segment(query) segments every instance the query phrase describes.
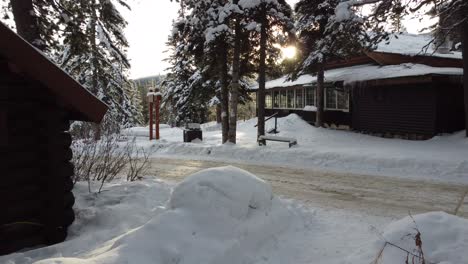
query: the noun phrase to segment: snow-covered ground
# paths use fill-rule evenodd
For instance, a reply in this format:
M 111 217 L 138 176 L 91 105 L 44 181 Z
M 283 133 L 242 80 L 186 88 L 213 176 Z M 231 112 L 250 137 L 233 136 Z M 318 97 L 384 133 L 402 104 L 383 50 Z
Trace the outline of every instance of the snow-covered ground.
M 191 176 L 177 185 L 162 182 L 150 177 L 140 182 L 118 182 L 107 186 L 102 194 L 89 194 L 85 184 L 80 183 L 75 187 L 77 219 L 72 226 L 67 241 L 57 245 L 0 257 L 0 263 L 11 264 L 33 263 L 38 264 L 99 264 L 116 263 L 155 264 L 211 264 L 264 263 L 273 264 L 296 263 L 336 264 L 341 263 L 355 264 L 370 263 L 381 253 L 382 263 L 405 263 L 406 253 L 392 246 L 385 245 L 386 241 L 414 253 L 417 248 L 414 242 L 416 226 L 422 235 L 422 247 L 427 263 L 460 264 L 468 259 L 468 220 L 437 212 L 419 215 L 394 222 L 387 227 L 394 219 L 357 214 L 347 211 L 309 208 L 295 201 L 279 199 L 271 191 L 271 187 L 262 180 L 247 172 L 233 167 L 223 167 L 202 171 Z
M 468 183 L 468 140 L 462 132 L 451 135 L 439 136 L 427 141 L 414 141 L 382 138 L 346 131 L 318 128 L 311 126 L 294 114 L 287 117 L 278 119 L 279 136 L 296 138 L 299 144 L 291 148 L 285 143 L 268 141 L 266 147 L 259 147 L 256 142 L 256 118 L 245 122 L 239 122 L 238 128 L 237 145 L 221 144 L 221 133 L 219 125 L 212 123 L 202 125 L 204 141 L 193 143 L 183 143 L 183 130 L 179 128 L 172 128 L 165 126 L 161 130 L 161 140 L 149 142 L 148 137 L 148 128 L 133 128 L 127 131 L 127 135 L 136 135 L 138 145 L 148 148 L 153 148 L 153 157 L 164 157 L 206 160 L 220 160 L 224 161 L 294 167 L 359 174 L 400 177 L 414 179 L 461 183 Z M 269 120 L 266 126 L 268 130 L 274 126 L 274 120 Z

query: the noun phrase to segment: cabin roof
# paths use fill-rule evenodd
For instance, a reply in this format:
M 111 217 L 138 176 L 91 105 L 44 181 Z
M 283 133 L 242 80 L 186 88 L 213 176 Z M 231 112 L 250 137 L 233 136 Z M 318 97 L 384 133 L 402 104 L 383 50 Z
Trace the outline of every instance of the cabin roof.
M 57 102 L 70 112 L 70 118 L 74 120 L 100 122 L 108 109 L 107 105 L 93 95 L 69 75 L 52 62 L 40 51 L 31 45 L 1 22 L 0 23 L 0 56 L 5 58 L 10 65 L 14 66 L 15 72 L 19 72 L 20 74 L 40 83 L 58 98 Z
M 434 37 L 430 34 L 415 34 L 404 33 L 396 35 L 391 35 L 388 41 L 383 41 L 377 45 L 376 52 L 391 53 L 412 56 L 428 56 L 441 58 L 462 59 L 462 53 L 457 51 L 453 52 L 445 53 L 440 53 L 435 51 L 435 46 L 431 44 Z
M 432 75 L 463 75 L 463 68 L 433 67 L 421 64 L 403 63 L 405 64 L 383 66 L 370 64 L 339 68 L 328 70 L 325 71 L 325 82 L 343 82 L 346 84 L 365 81 L 391 79 L 403 77 L 423 76 Z M 281 87 L 288 87 L 300 85 L 313 84 L 317 82 L 317 77 L 312 75 L 304 75 L 293 81 L 288 81 L 286 76 L 266 83 L 266 89 L 269 89 Z M 258 83 L 253 89 L 258 89 Z

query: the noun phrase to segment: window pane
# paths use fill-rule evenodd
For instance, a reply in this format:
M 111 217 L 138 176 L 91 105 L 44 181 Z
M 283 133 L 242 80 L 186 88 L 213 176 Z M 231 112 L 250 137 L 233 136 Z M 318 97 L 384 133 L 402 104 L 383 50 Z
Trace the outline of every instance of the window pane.
M 287 98 L 286 91 L 280 91 L 280 108 L 286 108 L 287 104 Z
M 315 87 L 305 87 L 306 95 L 305 102 L 306 100 L 305 104 L 309 106 L 315 106 L 315 94 L 316 90 Z
M 295 108 L 301 109 L 304 108 L 303 99 L 304 99 L 303 96 L 303 89 L 296 89 L 296 103 Z
M 347 91 L 339 90 L 341 91 L 337 91 L 337 108 L 343 110 L 349 110 L 349 98 L 348 93 Z
M 266 93 L 265 98 L 265 107 L 268 108 L 272 108 L 272 98 L 271 93 Z
M 280 105 L 280 92 L 278 91 L 274 91 L 274 103 L 273 107 L 276 108 L 278 108 Z
M 326 105 L 325 103 L 326 108 L 332 109 L 336 109 L 337 108 L 336 99 L 336 90 L 332 88 L 327 88 L 325 89 L 326 97 Z
M 295 102 L 294 94 L 294 90 L 288 90 L 287 93 L 287 108 L 294 108 L 294 100 Z

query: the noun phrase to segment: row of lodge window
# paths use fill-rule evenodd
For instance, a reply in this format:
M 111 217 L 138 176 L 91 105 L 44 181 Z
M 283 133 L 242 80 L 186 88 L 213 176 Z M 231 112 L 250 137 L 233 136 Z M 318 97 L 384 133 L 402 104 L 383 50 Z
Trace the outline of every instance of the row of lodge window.
M 310 86 L 306 86 L 300 88 L 271 91 L 267 91 L 265 98 L 266 108 L 288 109 L 295 109 L 302 110 L 306 106 L 316 106 L 316 87 Z M 326 87 L 324 96 L 325 106 L 325 110 L 330 110 L 349 111 L 349 93 L 347 89 L 334 87 Z

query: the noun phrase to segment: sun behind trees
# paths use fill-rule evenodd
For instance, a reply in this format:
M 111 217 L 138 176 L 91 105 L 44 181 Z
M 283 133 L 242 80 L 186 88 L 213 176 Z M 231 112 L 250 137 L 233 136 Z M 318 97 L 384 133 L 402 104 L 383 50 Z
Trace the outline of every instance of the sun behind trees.
M 222 143 L 229 141 L 235 143 L 237 112 L 237 105 L 248 100 L 246 89 L 250 82 L 258 81 L 257 103 L 259 124 L 257 136 L 264 135 L 264 84 L 266 79 L 273 76 L 278 69 L 279 47 L 298 37 L 298 63 L 294 66 L 290 77 L 294 79 L 304 74 L 317 74 L 318 78 L 317 92 L 318 104 L 316 126 L 322 126 L 324 73 L 325 65 L 331 61 L 343 60 L 370 50 L 393 34 L 397 34 L 404 30 L 402 19 L 418 12 L 422 15 L 438 17 L 437 22 L 426 27 L 435 32 L 441 44 L 449 36 L 457 35 L 464 44 L 468 38 L 467 27 L 468 2 L 459 0 L 447 1 L 358 0 L 352 1 L 324 0 L 299 1 L 296 5 L 294 14 L 286 1 L 267 1 L 219 0 L 189 1 L 178 1 L 181 5 L 179 16 L 174 25 L 169 44 L 173 52 L 169 77 L 166 81 L 167 89 L 165 98 L 177 114 L 177 122 L 189 121 L 204 122 L 211 105 L 215 104 L 219 106 L 222 126 Z M 465 73 L 465 102 L 468 102 L 468 83 Z M 465 67 L 467 67 L 466 45 L 462 45 Z M 466 103 L 466 115 L 468 125 L 468 103 Z M 366 7 L 366 13 L 361 12 L 361 7 Z
M 222 142 L 236 142 L 237 107 L 238 103 L 243 103 L 249 100 L 247 89 L 256 77 L 264 85 L 267 73 L 275 67 L 281 54 L 281 49 L 274 44 L 287 44 L 294 35 L 294 30 L 291 7 L 283 0 L 277 1 L 216 1 L 210 0 L 194 1 L 180 1 L 179 18 L 174 22 L 173 29 L 168 42 L 172 54 L 169 60 L 171 64 L 170 71 L 165 82 L 167 88 L 164 97 L 165 101 L 170 103 L 176 113 L 176 122 L 181 123 L 185 121 L 204 122 L 211 102 L 220 105 L 222 129 Z M 265 134 L 261 109 L 259 115 L 259 134 Z M 262 102 L 262 98 L 257 101 Z

